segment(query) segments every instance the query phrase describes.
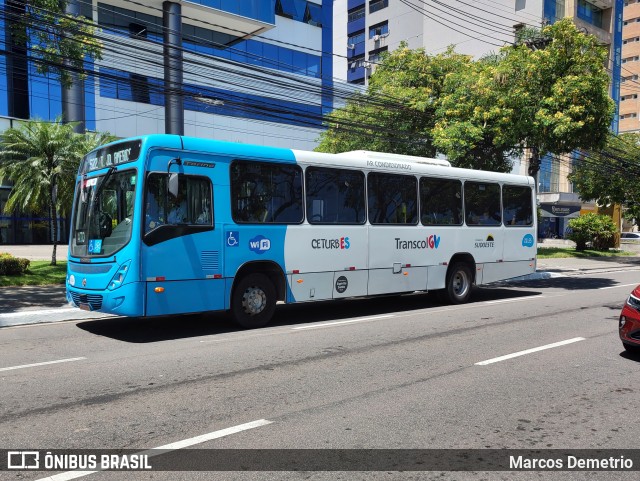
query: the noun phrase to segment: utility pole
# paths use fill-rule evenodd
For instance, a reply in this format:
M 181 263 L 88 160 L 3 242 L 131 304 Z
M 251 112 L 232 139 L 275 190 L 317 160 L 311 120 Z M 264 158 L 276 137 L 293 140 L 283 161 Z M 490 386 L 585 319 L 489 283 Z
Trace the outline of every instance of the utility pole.
M 62 115 L 63 123 L 68 123 L 75 122 L 74 131 L 77 133 L 84 133 L 86 129 L 85 102 L 84 93 L 84 82 L 78 73 L 74 71 L 71 63 L 68 59 L 64 59 L 64 65 L 71 77 L 71 83 L 69 86 L 61 85 L 62 95 Z M 81 12 L 78 0 L 68 0 L 65 11 L 66 15 L 79 16 Z
M 181 4 L 165 1 L 163 5 L 163 14 L 164 40 L 163 45 L 165 105 L 165 133 L 169 134 L 184 135 L 184 110 L 183 87 L 183 60 L 181 27 L 182 29 L 181 12 Z

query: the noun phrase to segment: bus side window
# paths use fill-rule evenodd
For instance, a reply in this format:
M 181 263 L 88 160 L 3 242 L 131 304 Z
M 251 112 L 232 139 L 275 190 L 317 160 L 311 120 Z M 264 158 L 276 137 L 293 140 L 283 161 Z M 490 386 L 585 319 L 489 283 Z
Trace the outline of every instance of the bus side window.
M 417 180 L 413 175 L 383 174 L 371 172 L 368 176 L 368 195 L 369 217 L 370 223 L 377 224 L 415 225 L 418 223 Z
M 513 186 L 505 185 L 503 188 L 503 199 L 504 221 L 506 226 L 531 226 L 533 222 L 532 192 L 530 187 L 520 186 Z
M 163 225 L 213 225 L 212 191 L 211 182 L 208 178 L 188 175 L 180 176 L 179 195 L 175 197 L 167 192 L 167 174 L 153 173 L 147 177 L 145 196 L 144 229 L 145 233 Z
M 462 214 L 462 181 L 445 179 L 422 177 L 420 181 L 421 221 L 423 225 L 461 225 L 463 217 Z
M 500 185 L 498 184 L 479 182 L 465 182 L 464 187 L 465 220 L 467 225 L 494 226 L 501 225 L 502 221 L 500 190 Z
M 364 224 L 365 220 L 365 189 L 364 184 L 365 180 L 364 173 L 354 170 L 317 167 L 308 167 L 305 173 L 307 218 L 310 224 L 341 224 L 345 225 Z

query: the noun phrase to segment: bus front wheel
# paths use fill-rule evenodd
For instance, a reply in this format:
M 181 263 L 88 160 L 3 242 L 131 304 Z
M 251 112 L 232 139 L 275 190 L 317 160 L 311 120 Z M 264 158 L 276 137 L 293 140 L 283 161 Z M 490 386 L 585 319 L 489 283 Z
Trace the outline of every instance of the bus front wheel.
M 459 262 L 452 265 L 447 274 L 446 287 L 443 293 L 445 296 L 446 300 L 452 304 L 462 304 L 468 301 L 471 293 L 472 283 L 472 275 L 470 267 L 465 263 Z
M 275 311 L 276 299 L 276 290 L 273 284 L 269 278 L 263 274 L 254 273 L 247 276 L 240 280 L 233 292 L 231 304 L 231 311 L 234 321 L 244 328 L 248 329 L 261 327 L 267 324 L 271 319 Z

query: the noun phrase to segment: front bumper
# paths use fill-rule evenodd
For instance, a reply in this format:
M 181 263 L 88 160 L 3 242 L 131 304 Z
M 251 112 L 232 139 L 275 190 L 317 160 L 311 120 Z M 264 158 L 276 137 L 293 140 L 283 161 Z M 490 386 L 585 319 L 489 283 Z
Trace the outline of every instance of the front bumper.
M 145 303 L 145 283 L 141 282 L 133 282 L 122 286 L 112 291 L 106 290 L 91 290 L 72 287 L 67 284 L 66 296 L 67 300 L 70 304 L 83 310 L 100 312 L 124 316 L 143 316 Z

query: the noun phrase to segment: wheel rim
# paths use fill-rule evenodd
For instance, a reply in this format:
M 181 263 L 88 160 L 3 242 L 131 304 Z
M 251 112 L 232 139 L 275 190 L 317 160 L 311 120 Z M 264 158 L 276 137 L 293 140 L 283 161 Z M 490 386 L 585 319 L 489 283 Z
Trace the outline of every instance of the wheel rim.
M 454 295 L 459 298 L 463 297 L 467 292 L 469 288 L 469 280 L 466 272 L 461 270 L 454 273 L 452 281 L 452 286 Z
M 267 304 L 267 297 L 264 291 L 259 287 L 254 286 L 248 288 L 243 295 L 242 304 L 245 312 L 250 315 L 256 315 L 262 312 L 265 308 Z

